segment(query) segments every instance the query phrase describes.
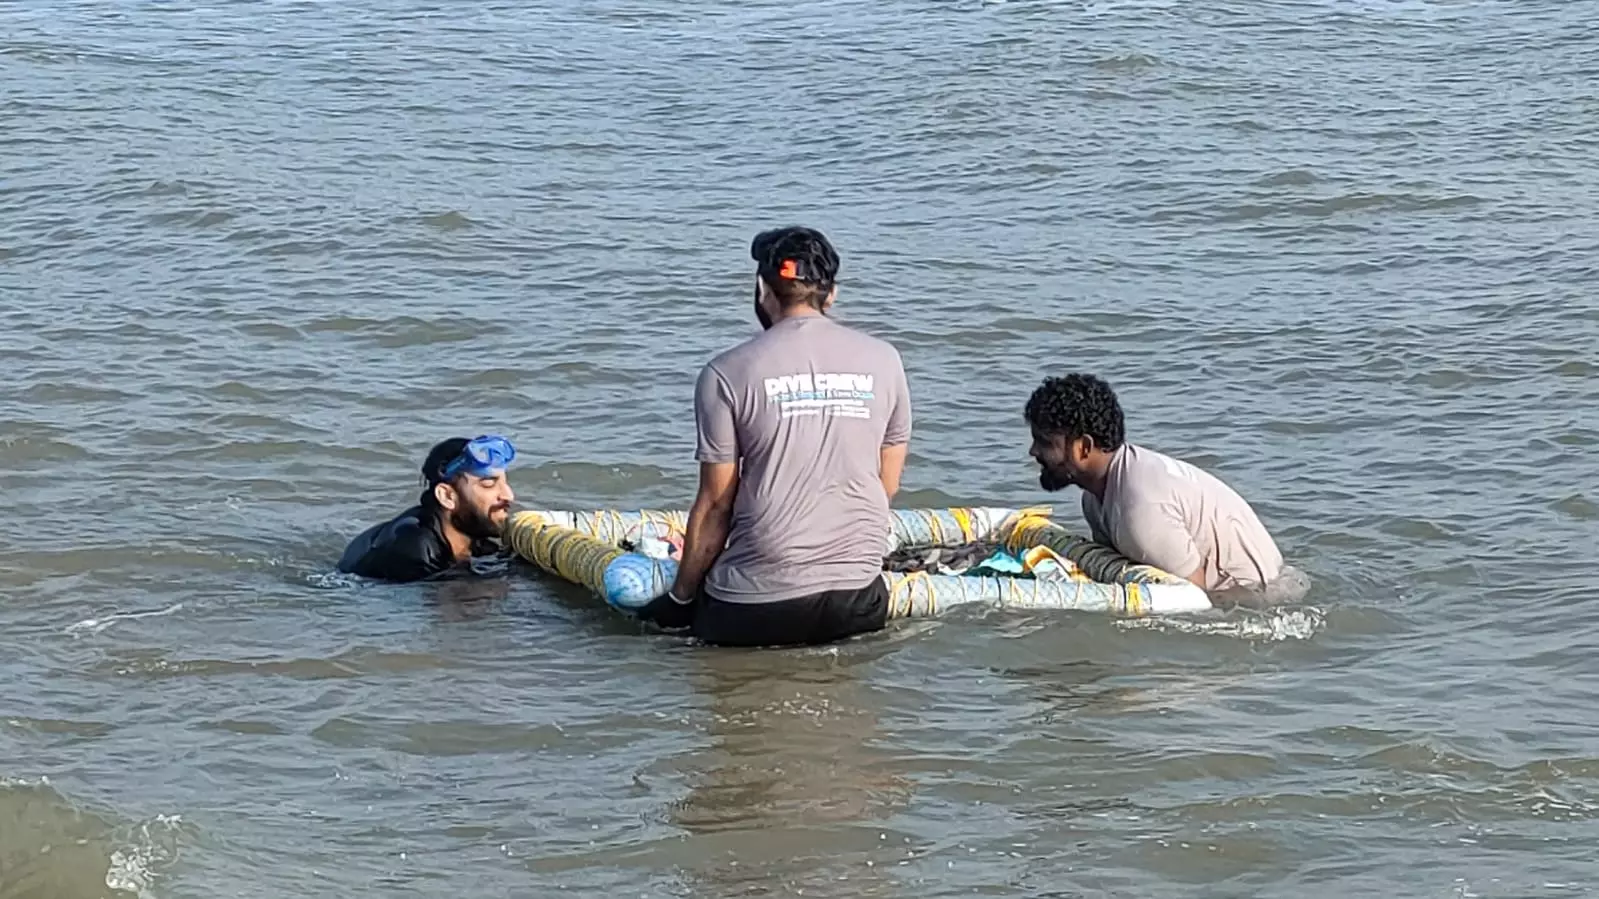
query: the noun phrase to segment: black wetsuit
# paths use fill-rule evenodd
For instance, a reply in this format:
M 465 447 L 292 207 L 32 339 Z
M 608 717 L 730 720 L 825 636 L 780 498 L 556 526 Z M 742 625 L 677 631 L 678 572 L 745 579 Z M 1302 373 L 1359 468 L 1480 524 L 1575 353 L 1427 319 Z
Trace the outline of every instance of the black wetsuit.
M 456 564 L 451 547 L 443 534 L 437 515 L 426 512 L 418 504 L 388 522 L 373 526 L 352 540 L 338 563 L 338 571 L 381 580 L 403 582 L 420 580 L 453 568 Z M 479 547 L 474 543 L 474 554 Z

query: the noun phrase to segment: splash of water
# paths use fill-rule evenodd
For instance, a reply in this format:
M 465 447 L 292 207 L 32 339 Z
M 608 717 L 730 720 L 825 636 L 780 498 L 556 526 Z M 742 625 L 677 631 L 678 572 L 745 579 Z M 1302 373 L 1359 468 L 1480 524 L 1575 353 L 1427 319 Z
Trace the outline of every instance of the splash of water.
M 107 888 L 132 893 L 143 899 L 154 899 L 151 889 L 159 871 L 169 865 L 176 857 L 176 840 L 181 818 L 175 815 L 159 815 L 154 819 L 137 824 L 126 845 L 112 850 L 104 881 Z
M 1288 640 L 1308 640 L 1325 628 L 1325 611 L 1313 606 L 1301 606 L 1293 608 L 1278 608 L 1265 612 L 1237 609 L 1223 618 L 1149 618 L 1116 620 L 1116 626 L 1125 630 L 1140 629 L 1208 636 L 1222 636 L 1262 642 L 1280 642 Z

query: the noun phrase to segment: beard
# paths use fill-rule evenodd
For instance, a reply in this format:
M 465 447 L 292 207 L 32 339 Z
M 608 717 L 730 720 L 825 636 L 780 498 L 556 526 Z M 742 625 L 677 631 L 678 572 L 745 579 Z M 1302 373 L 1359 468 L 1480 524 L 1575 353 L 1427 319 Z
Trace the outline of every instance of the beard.
M 485 511 L 463 508 L 457 508 L 450 513 L 452 527 L 475 540 L 484 540 L 498 538 L 501 532 L 500 525 L 495 522 L 494 518 L 496 514 L 508 511 L 509 504 L 499 504 Z
M 1076 484 L 1075 480 L 1070 473 L 1062 469 L 1055 469 L 1045 466 L 1041 466 L 1039 477 L 1040 484 L 1043 489 L 1050 492 L 1055 492 Z
M 764 330 L 768 330 L 772 327 L 773 322 L 762 307 L 760 301 L 760 289 L 758 284 L 754 294 L 754 309 L 756 317 Z

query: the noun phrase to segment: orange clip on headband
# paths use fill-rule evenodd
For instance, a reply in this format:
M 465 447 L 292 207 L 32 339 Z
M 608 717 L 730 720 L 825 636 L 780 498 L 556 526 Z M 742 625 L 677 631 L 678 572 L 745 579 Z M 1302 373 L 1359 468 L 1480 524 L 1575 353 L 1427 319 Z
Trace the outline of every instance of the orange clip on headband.
M 794 280 L 798 279 L 797 265 L 795 260 L 791 259 L 785 259 L 782 262 L 778 272 L 779 277 Z

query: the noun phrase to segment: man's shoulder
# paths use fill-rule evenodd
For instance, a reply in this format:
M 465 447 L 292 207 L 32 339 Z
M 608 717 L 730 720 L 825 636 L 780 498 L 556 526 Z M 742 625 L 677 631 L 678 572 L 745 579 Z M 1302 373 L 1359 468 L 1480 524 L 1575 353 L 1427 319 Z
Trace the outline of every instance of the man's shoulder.
M 1124 502 L 1140 501 L 1168 503 L 1211 487 L 1216 478 L 1197 466 L 1168 453 L 1128 443 L 1129 457 L 1121 479 L 1120 490 Z
M 864 373 L 887 374 L 903 370 L 903 363 L 898 349 L 886 339 L 829 318 L 823 318 L 813 327 L 796 332 L 791 338 L 789 346 L 816 347 L 819 352 L 836 361 L 842 356 L 858 364 Z
M 825 355 L 836 356 L 841 348 L 852 358 L 903 369 L 903 364 L 898 349 L 887 340 L 826 318 L 818 318 L 805 322 L 805 327 L 772 329 L 752 336 L 718 354 L 703 366 L 702 373 L 713 372 L 719 377 L 730 382 L 742 380 L 752 375 L 755 369 L 771 364 L 782 365 L 798 357 L 816 354 L 819 358 Z
M 702 366 L 701 372 L 715 372 L 725 378 L 728 371 L 739 368 L 749 357 L 756 354 L 755 346 L 760 339 L 761 335 L 755 335 L 740 342 L 722 351 L 714 356 Z
M 1174 456 L 1143 445 L 1128 442 L 1124 445 L 1128 468 L 1146 473 L 1160 473 L 1174 475 L 1178 474 L 1183 463 Z
M 395 536 L 432 533 L 424 519 L 426 514 L 420 505 L 415 505 L 397 514 L 383 525 Z
M 442 538 L 416 515 L 406 515 L 397 518 L 393 523 L 391 534 L 392 543 L 397 546 L 412 547 L 426 547 L 443 543 Z
M 1164 461 L 1167 457 L 1156 451 L 1127 442 L 1118 452 L 1112 466 L 1109 497 L 1114 496 L 1114 505 L 1123 509 L 1153 500 L 1160 501 L 1168 498 L 1171 490 L 1171 475 Z
M 773 339 L 774 335 L 769 331 L 763 331 L 746 338 L 718 353 L 702 366 L 701 372 L 714 372 L 724 378 L 747 367 L 753 361 L 768 353 L 774 344 Z
M 839 339 L 852 341 L 864 349 L 868 349 L 883 356 L 891 357 L 897 362 L 900 356 L 898 349 L 887 339 L 854 327 L 830 320 L 830 324 L 836 329 L 835 339 Z
M 391 519 L 368 529 L 351 542 L 339 564 L 340 570 L 363 576 L 395 580 L 408 580 L 424 576 L 440 562 L 442 552 L 447 551 L 442 539 L 424 518 L 423 510 L 418 505 L 403 512 Z

